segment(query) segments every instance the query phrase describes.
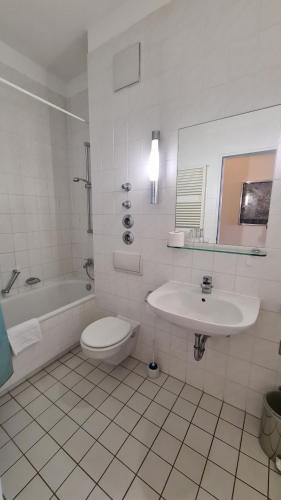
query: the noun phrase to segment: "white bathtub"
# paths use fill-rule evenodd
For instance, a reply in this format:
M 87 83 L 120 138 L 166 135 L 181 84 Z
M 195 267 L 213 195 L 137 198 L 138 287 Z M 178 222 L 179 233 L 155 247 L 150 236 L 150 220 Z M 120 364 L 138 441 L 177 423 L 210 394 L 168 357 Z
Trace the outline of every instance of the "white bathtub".
M 103 315 L 96 305 L 95 296 L 93 290 L 87 291 L 86 286 L 87 282 L 75 280 L 63 281 L 20 294 L 2 300 L 1 303 L 7 328 L 16 325 L 33 318 L 38 318 L 42 329 L 42 340 L 21 353 L 17 357 L 13 357 L 14 374 L 10 379 L 0 390 L 2 392 L 10 388 L 40 368 L 59 355 L 79 342 L 82 330 L 90 323 Z

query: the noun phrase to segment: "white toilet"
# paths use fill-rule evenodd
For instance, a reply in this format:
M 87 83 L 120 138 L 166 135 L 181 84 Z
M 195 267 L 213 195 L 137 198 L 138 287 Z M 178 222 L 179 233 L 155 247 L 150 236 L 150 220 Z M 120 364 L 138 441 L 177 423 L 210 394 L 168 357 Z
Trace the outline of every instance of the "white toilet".
M 87 357 L 99 360 L 102 360 L 110 364 L 116 365 L 120 363 L 132 353 L 136 345 L 139 323 L 121 316 L 113 317 L 109 316 L 96 321 L 87 326 L 82 333 L 80 341 L 82 350 Z

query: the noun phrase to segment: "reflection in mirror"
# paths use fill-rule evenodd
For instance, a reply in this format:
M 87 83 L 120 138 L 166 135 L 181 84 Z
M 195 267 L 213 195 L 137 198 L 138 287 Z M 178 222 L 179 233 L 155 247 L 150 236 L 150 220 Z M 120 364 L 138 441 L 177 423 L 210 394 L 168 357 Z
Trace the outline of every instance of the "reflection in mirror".
M 268 108 L 189 127 L 179 130 L 179 141 L 176 206 L 176 230 L 185 230 L 185 242 L 194 246 L 209 244 L 207 248 L 228 245 L 258 249 L 266 246 L 267 225 L 270 213 L 270 203 L 272 186 L 274 175 L 275 159 L 280 131 L 281 105 Z
M 268 220 L 275 159 L 275 151 L 269 152 L 262 152 L 223 158 L 222 166 L 221 197 L 217 242 L 220 244 L 259 247 L 264 247 L 266 242 L 266 233 Z

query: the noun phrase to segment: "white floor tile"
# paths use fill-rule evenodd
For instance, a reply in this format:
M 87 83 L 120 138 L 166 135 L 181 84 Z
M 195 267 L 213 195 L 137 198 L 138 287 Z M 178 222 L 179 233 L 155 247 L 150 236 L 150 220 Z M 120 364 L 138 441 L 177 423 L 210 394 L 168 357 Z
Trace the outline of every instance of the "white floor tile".
M 22 455 L 21 451 L 18 448 L 12 441 L 9 441 L 8 443 L 3 446 L 0 450 L 0 476 L 4 474 Z
M 213 462 L 232 474 L 235 475 L 237 466 L 239 452 L 234 448 L 223 442 L 215 438 L 212 444 L 209 457 L 208 458 Z
M 10 439 L 9 435 L 3 430 L 5 429 L 0 428 L 0 448 L 6 444 Z
M 133 473 L 125 466 L 121 462 L 115 458 L 108 468 L 100 481 L 100 486 L 115 500 L 121 500 L 125 494 L 131 483 L 134 477 Z
M 99 383 L 99 387 L 101 388 L 109 394 L 111 394 L 114 390 L 120 383 L 120 381 L 110 375 L 108 375 Z
M 21 457 L 1 478 L 2 483 L 3 491 L 8 500 L 13 499 L 25 486 L 35 475 L 36 473 L 35 469 L 29 464 L 25 457 Z
M 252 458 L 260 462 L 264 465 L 268 466 L 268 458 L 263 451 L 259 443 L 259 442 L 258 438 L 246 432 L 243 432 L 241 446 L 241 451 Z
M 90 434 L 96 439 L 98 439 L 98 438 L 110 423 L 110 420 L 104 415 L 97 410 L 90 417 L 83 425 L 82 427 Z
M 107 375 L 107 374 L 98 368 L 96 368 L 86 376 L 86 379 L 93 383 L 94 384 L 99 384 Z
M 171 466 L 166 462 L 159 457 L 157 455 L 150 451 L 145 460 L 138 474 L 145 482 L 158 492 L 161 493 L 169 474 L 171 470 Z
M 86 401 L 90 403 L 93 407 L 97 409 L 105 400 L 108 396 L 108 394 L 104 391 L 98 387 L 95 387 L 85 398 Z
M 198 404 L 202 395 L 202 391 L 194 387 L 187 384 L 185 384 L 180 395 L 183 398 L 187 400 L 196 405 Z
M 179 451 L 181 445 L 180 441 L 163 430 L 161 430 L 156 439 L 151 449 L 162 458 L 172 465 L 173 465 Z
M 39 381 L 34 382 L 35 387 L 41 392 L 45 393 L 45 391 L 46 391 L 56 383 L 56 379 L 51 375 L 50 374 L 46 374 L 46 375 L 38 380 Z
M 65 414 L 58 408 L 54 405 L 52 405 L 36 419 L 39 424 L 47 431 L 48 431 L 55 425 L 63 418 Z
M 168 390 L 172 392 L 177 395 L 180 393 L 185 383 L 173 377 L 169 376 L 163 385 L 163 388 Z
M 93 372 L 93 366 L 89 363 L 86 361 L 84 362 L 75 368 L 75 371 L 80 375 L 84 377 L 88 375 L 92 370 Z
M 243 482 L 236 478 L 234 490 L 233 500 L 264 500 L 267 498 L 266 497 Z
M 80 463 L 80 466 L 92 477 L 94 481 L 98 481 L 114 457 L 113 455 L 100 444 L 97 441 L 85 456 Z
M 208 460 L 204 473 L 202 481 L 202 487 L 213 495 L 219 500 L 231 500 L 232 496 L 234 481 L 234 476 L 233 476 L 216 465 L 209 461 Z
M 7 433 L 12 437 L 14 436 L 32 422 L 32 418 L 31 417 L 25 410 L 21 410 L 4 423 L 3 426 Z
M 159 495 L 154 491 L 138 477 L 136 477 L 133 482 L 129 490 L 126 495 L 124 500 L 157 500 L 159 499 Z
M 70 389 L 84 379 L 80 375 L 73 371 L 70 371 L 66 376 L 61 379 L 61 383 Z
M 99 407 L 99 411 L 109 418 L 113 420 L 116 415 L 123 407 L 125 405 L 115 398 L 111 396 L 109 396 Z
M 195 451 L 185 445 L 183 445 L 175 463 L 175 467 L 181 472 L 187 476 L 196 483 L 199 484 L 201 480 L 205 465 L 206 459 L 201 455 Z
M 198 407 L 194 415 L 192 422 L 194 424 L 200 428 L 211 434 L 213 434 L 215 430 L 217 422 L 217 416 L 214 415 Z
M 124 383 L 128 385 L 132 388 L 136 390 L 143 382 L 144 380 L 144 378 L 140 376 L 135 373 L 130 373 L 123 381 Z
M 131 432 L 141 417 L 141 415 L 130 408 L 129 407 L 125 406 L 115 418 L 114 421 L 121 427 L 128 432 Z
M 191 422 L 191 421 L 196 410 L 196 406 L 194 405 L 190 402 L 180 397 L 179 397 L 175 404 L 173 408 L 173 412 L 185 419 Z
M 270 500 L 280 500 L 281 484 L 281 475 L 271 470 L 269 476 L 269 496 Z
M 142 418 L 133 430 L 132 433 L 133 436 L 144 444 L 149 447 L 151 446 L 158 433 L 160 430 L 160 428 L 151 422 L 144 418 Z
M 225 421 L 221 419 L 220 419 L 217 426 L 215 434 L 218 438 L 230 445 L 238 449 L 239 449 L 242 434 L 242 430 Z
M 36 475 L 33 480 L 29 483 L 27 485 L 20 493 L 17 497 L 17 500 L 34 500 L 32 499 L 49 500 L 52 496 L 52 492 L 48 487 L 44 481 L 39 477 L 41 476 Z
M 92 446 L 95 441 L 87 432 L 80 428 L 72 436 L 65 444 L 63 448 L 75 461 L 79 462 Z
M 77 430 L 78 429 L 78 425 L 72 420 L 67 416 L 66 416 L 61 420 L 49 431 L 51 436 L 62 446 Z
M 56 401 L 56 404 L 60 409 L 66 413 L 68 413 L 73 407 L 77 405 L 80 400 L 80 399 L 74 392 L 70 391 L 66 392 L 61 398 Z
M 101 444 L 111 452 L 111 453 L 116 454 L 126 439 L 128 435 L 128 433 L 122 429 L 117 425 L 116 425 L 113 421 L 101 435 L 98 439 Z
M 237 477 L 256 489 L 263 494 L 267 494 L 268 478 L 268 469 L 264 466 L 258 462 L 240 452 L 239 460 L 238 464 Z
M 198 489 L 198 485 L 179 472 L 177 470 L 173 469 L 166 485 L 163 493 L 163 497 L 167 500 L 195 500 Z
M 44 434 L 45 433 L 43 429 L 34 421 L 30 424 L 24 429 L 14 437 L 14 440 L 17 445 L 24 453 L 34 445 Z
M 257 437 L 259 436 L 261 420 L 251 415 L 247 414 L 246 414 L 244 426 L 244 430 L 249 433 L 252 434 Z
M 113 396 L 117 399 L 125 404 L 131 397 L 133 395 L 134 391 L 132 388 L 127 385 L 123 383 L 122 383 L 112 392 L 112 396 Z
M 199 406 L 204 409 L 218 416 L 220 412 L 222 404 L 222 401 L 212 396 L 204 393 L 200 401 Z
M 55 490 L 61 485 L 66 478 L 76 466 L 75 462 L 74 462 L 61 448 L 55 456 L 44 466 L 40 473 L 43 478 L 52 489 Z
M 145 380 L 142 384 L 138 389 L 138 393 L 139 392 L 147 397 L 151 399 L 153 399 L 159 390 L 159 386 L 148 380 Z
M 164 424 L 163 428 L 172 435 L 180 440 L 183 440 L 187 430 L 190 424 L 188 421 L 177 415 L 172 412 L 168 415 L 168 416 Z
M 223 403 L 222 412 L 221 410 L 220 418 L 221 418 L 238 427 L 243 428 L 244 418 L 244 412 L 226 403 Z
M 67 367 L 61 364 L 61 365 L 54 369 L 50 374 L 58 380 L 59 380 L 66 376 L 70 371 L 71 370 Z
M 87 500 L 110 500 L 110 497 L 98 486 L 96 486 L 90 495 Z
M 161 388 L 159 392 L 157 394 L 155 398 L 155 402 L 160 404 L 168 409 L 171 409 L 174 404 L 177 397 L 176 395 L 165 389 Z
M 136 392 L 131 398 L 126 405 L 141 414 L 143 414 L 147 408 L 151 401 L 150 399 L 145 396 L 141 394 Z
M 185 439 L 185 444 L 202 455 L 207 457 L 209 452 L 212 440 L 212 435 L 197 427 L 191 424 Z
M 153 401 L 147 409 L 143 416 L 147 418 L 147 419 L 160 426 L 162 426 L 169 412 L 169 410 L 158 404 Z
M 111 375 L 120 381 L 123 381 L 128 375 L 130 373 L 128 369 L 121 365 L 119 365 L 111 371 Z
M 52 405 L 52 402 L 43 395 L 41 395 L 25 407 L 25 410 L 34 418 L 38 417 L 41 413 L 43 413 L 46 409 Z
M 56 384 L 49 389 L 47 390 L 45 394 L 47 398 L 54 402 L 55 402 L 59 399 L 67 392 L 68 392 L 68 388 L 59 382 L 56 383 Z
M 59 445 L 48 435 L 45 435 L 25 454 L 28 459 L 37 470 L 39 470 L 47 463 L 50 458 L 56 454 L 59 449 Z
M 198 493 L 197 500 L 217 500 L 214 496 L 210 494 L 201 488 L 200 488 Z
M 95 409 L 87 402 L 83 399 L 76 405 L 76 406 L 72 408 L 68 415 L 79 425 L 82 425 L 95 411 Z
M 123 445 L 118 453 L 117 458 L 130 468 L 133 472 L 137 472 L 145 457 L 148 452 L 148 448 L 144 445 L 131 436 L 130 436 Z
M 89 477 L 80 467 L 76 467 L 73 471 L 68 477 L 56 493 L 57 497 L 61 500 L 85 500 L 93 489 L 95 484 Z
M 10 418 L 14 415 L 19 411 L 21 410 L 21 406 L 15 400 L 11 399 L 1 406 L 0 417 L 0 424 L 1 424 Z
M 39 396 L 40 396 L 40 393 L 35 387 L 31 386 L 29 387 L 17 395 L 15 398 L 18 402 L 20 405 L 24 406 L 28 405 L 28 404 Z

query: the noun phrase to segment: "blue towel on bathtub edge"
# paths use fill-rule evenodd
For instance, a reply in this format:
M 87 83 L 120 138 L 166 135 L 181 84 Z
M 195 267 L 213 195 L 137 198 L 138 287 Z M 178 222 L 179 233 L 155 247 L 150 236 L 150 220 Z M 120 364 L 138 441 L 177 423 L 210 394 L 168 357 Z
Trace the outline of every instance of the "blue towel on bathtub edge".
M 0 305 L 0 387 L 11 377 L 13 373 L 12 354 L 8 338 L 2 310 Z

